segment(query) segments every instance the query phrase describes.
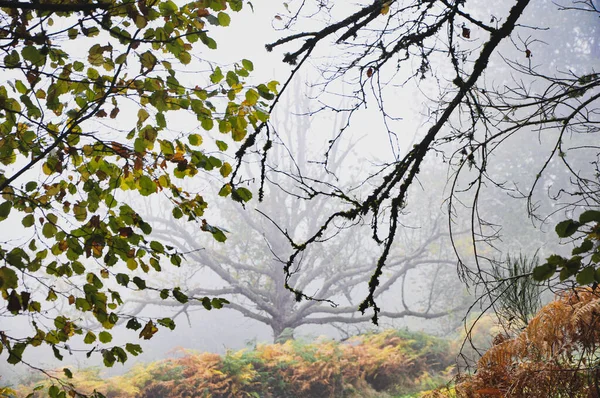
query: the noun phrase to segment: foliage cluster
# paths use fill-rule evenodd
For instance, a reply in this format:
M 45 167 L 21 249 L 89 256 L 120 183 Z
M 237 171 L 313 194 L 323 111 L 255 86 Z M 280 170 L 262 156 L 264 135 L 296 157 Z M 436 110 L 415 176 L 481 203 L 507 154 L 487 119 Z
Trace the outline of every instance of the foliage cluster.
M 276 81 L 251 87 L 244 82 L 254 68 L 252 62 L 245 59 L 226 70 L 199 58 L 200 51 L 216 50 L 217 44 L 208 31 L 229 26 L 231 13 L 242 10 L 242 0 L 204 0 L 192 2 L 111 0 L 97 3 L 82 2 L 3 2 L 0 9 L 0 69 L 4 77 L 0 83 L 0 221 L 4 232 L 9 223 L 16 231 L 9 241 L 0 242 L 0 310 L 2 315 L 28 318 L 32 332 L 15 335 L 0 329 L 0 351 L 12 365 L 23 361 L 26 348 L 49 345 L 59 360 L 82 340 L 85 345 L 73 349 L 102 355 L 106 367 L 140 353 L 141 345 L 112 346 L 111 329 L 119 323 L 139 332 L 139 339 L 150 339 L 161 327 L 172 329 L 176 326 L 171 318 L 140 318 L 121 310 L 127 291 L 151 290 L 161 299 L 172 297 L 182 304 L 197 299 L 206 309 L 221 308 L 227 301 L 219 298 L 191 297 L 178 286 L 159 286 L 151 275 L 169 264 L 180 266 L 183 254 L 151 236 L 153 227 L 143 218 L 132 197 L 160 196 L 169 202 L 173 217 L 187 219 L 222 243 L 226 238 L 223 231 L 210 225 L 205 214 L 208 205 L 201 193 L 188 188 L 185 182 L 200 173 L 213 172 L 219 180 L 233 175 L 233 166 L 223 159 L 229 143 L 242 141 L 250 128 L 268 119 L 268 101 L 276 95 Z M 242 203 L 251 199 L 251 191 L 232 182 L 223 185 L 220 194 Z M 187 132 L 174 132 L 173 119 L 184 112 L 197 120 L 197 128 Z M 199 67 L 204 62 L 210 70 L 195 75 L 191 85 L 180 70 Z M 207 139 L 218 129 L 219 139 Z
M 103 394 L 96 397 L 233 397 L 294 397 L 387 396 L 399 393 L 405 394 L 441 385 L 434 383 L 443 379 L 455 359 L 449 342 L 421 333 L 389 330 L 381 333 L 361 335 L 342 342 L 324 340 L 308 343 L 291 339 L 283 344 L 259 345 L 254 349 L 229 352 L 223 356 L 211 353 L 186 354 L 182 357 L 137 366 L 125 375 L 105 379 L 101 378 L 97 369 L 75 372 L 72 381 L 79 392 L 90 394 L 100 390 Z M 20 388 L 19 393 L 25 394 L 31 390 L 31 386 Z
M 556 225 L 555 230 L 558 236 L 565 239 L 573 237 L 573 241 L 577 241 L 577 246 L 572 249 L 572 256 L 569 258 L 554 254 L 547 258 L 546 263 L 537 267 L 533 271 L 533 278 L 540 281 L 551 278 L 557 273 L 561 282 L 573 276 L 576 276 L 576 282 L 580 285 L 587 285 L 600 282 L 600 269 L 598 266 L 600 259 L 600 211 L 593 209 L 589 209 L 580 214 L 578 220 L 568 219 L 561 221 Z
M 600 290 L 589 288 L 579 288 L 562 293 L 557 299 L 543 307 L 522 331 L 514 337 L 499 334 L 494 341 L 494 346 L 481 357 L 475 374 L 459 377 L 455 391 L 431 393 L 431 397 L 443 396 L 477 398 L 496 396 L 511 397 L 585 397 L 598 396 L 598 366 L 600 335 L 598 324 L 598 312 L 600 308 Z

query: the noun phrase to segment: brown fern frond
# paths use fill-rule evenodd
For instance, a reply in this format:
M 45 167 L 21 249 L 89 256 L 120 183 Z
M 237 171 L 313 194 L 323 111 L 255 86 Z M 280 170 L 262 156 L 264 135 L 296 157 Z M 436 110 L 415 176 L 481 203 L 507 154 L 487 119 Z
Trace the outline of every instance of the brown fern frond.
M 478 362 L 476 373 L 457 380 L 456 391 L 459 397 L 478 398 L 497 396 L 509 398 L 570 396 L 571 397 L 598 397 L 596 384 L 599 375 L 595 369 L 600 355 L 600 328 L 598 322 L 600 311 L 600 298 L 597 291 L 589 288 L 580 288 L 562 294 L 554 301 L 542 308 L 519 335 L 511 339 L 497 338 L 496 344 L 487 351 Z

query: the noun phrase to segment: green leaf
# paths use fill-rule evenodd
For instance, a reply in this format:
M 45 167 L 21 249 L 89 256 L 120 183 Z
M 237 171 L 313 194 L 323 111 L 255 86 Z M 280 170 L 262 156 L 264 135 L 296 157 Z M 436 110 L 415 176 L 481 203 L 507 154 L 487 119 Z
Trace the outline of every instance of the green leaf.
M 256 104 L 258 101 L 260 97 L 258 92 L 256 90 L 252 89 L 249 90 L 245 92 L 245 98 L 248 104 L 252 106 Z
M 27 228 L 33 226 L 35 221 L 35 219 L 33 215 L 32 214 L 28 214 L 23 218 L 21 222 L 23 226 Z
M 105 366 L 108 367 L 112 367 L 116 361 L 116 359 L 112 351 L 107 349 L 106 349 L 102 351 L 103 361 Z
M 118 283 L 123 286 L 127 287 L 128 284 L 130 280 L 129 276 L 127 274 L 119 273 L 115 276 L 117 283 Z
M 230 122 L 226 120 L 220 120 L 219 123 L 219 132 L 225 134 L 231 131 L 232 130 L 232 126 Z
M 149 177 L 145 175 L 142 175 L 139 180 L 138 185 L 139 183 L 139 191 L 142 196 L 148 196 L 157 192 L 157 186 L 155 182 Z
M 80 202 L 81 203 L 76 203 L 73 207 L 73 212 L 77 221 L 84 222 L 87 218 L 87 209 L 85 204 Z
M 128 343 L 126 343 L 125 348 L 129 353 L 135 356 L 140 355 L 138 354 L 142 353 L 142 349 L 140 345 L 136 344 Z
M 556 266 L 564 266 L 567 260 L 563 257 L 559 255 L 552 255 L 548 257 L 546 261 L 550 264 Z
M 84 339 L 84 343 L 87 344 L 91 344 L 96 340 L 96 336 L 93 332 L 89 331 L 88 331 L 85 336 Z
M 232 191 L 232 197 L 235 201 L 242 202 L 246 202 L 250 201 L 252 197 L 252 193 L 247 189 L 242 187 L 243 188 L 237 188 Z
M 66 368 L 63 368 L 63 371 L 66 377 L 70 379 L 73 378 L 73 375 L 70 369 Z
M 167 140 L 159 140 L 160 144 L 161 152 L 165 155 L 167 156 L 172 155 L 176 152 L 174 148 L 173 143 Z
M 46 298 L 46 301 L 54 301 L 58 299 L 58 297 L 56 293 L 53 289 L 50 289 Z
M 220 190 L 218 194 L 219 196 L 226 197 L 232 192 L 231 185 L 229 184 L 225 184 Z
M 172 210 L 172 214 L 175 219 L 179 219 L 183 217 L 183 213 L 181 209 L 179 207 L 176 207 Z
M 213 238 L 217 241 L 221 243 L 225 242 L 227 239 L 226 235 L 223 232 L 223 231 L 215 227 L 213 231 L 211 231 Z
M 150 247 L 154 252 L 161 253 L 161 254 L 164 253 L 164 247 L 161 242 L 155 241 L 151 241 L 150 243 Z
M 581 224 L 573 220 L 569 219 L 570 220 L 565 220 L 561 222 L 556 225 L 555 230 L 558 236 L 562 238 L 568 237 L 572 235 L 577 231 Z
M 127 322 L 126 327 L 127 329 L 138 330 L 142 327 L 138 320 L 136 318 L 132 318 Z
M 137 123 L 138 127 L 140 127 L 144 121 L 148 119 L 149 118 L 149 114 L 144 108 L 140 108 L 138 111 L 137 116 L 138 114 L 138 119 Z
M 255 113 L 256 116 L 258 120 L 259 120 L 262 122 L 267 122 L 269 119 L 269 113 L 263 111 L 259 109 L 257 109 Z
M 221 26 L 225 27 L 230 25 L 231 19 L 229 15 L 223 12 L 219 12 L 217 16 L 220 26 Z
M 9 354 L 9 356 L 7 360 L 7 362 L 14 365 L 15 364 L 19 363 L 22 359 L 22 355 L 27 345 L 26 343 L 16 343 L 8 350 Z
M 95 287 L 95 288 L 100 289 L 103 287 L 103 283 L 102 282 L 95 273 L 89 272 L 86 276 L 86 278 L 87 282 Z
M 147 20 L 144 16 L 140 15 L 136 15 L 135 20 L 135 24 L 137 28 L 142 29 L 147 26 Z
M 49 386 L 48 393 L 51 398 L 58 398 L 60 393 L 60 389 L 55 385 Z
M 178 267 L 181 266 L 182 261 L 182 257 L 180 255 L 174 254 L 170 256 L 170 263 Z
M 244 59 L 240 62 L 242 62 L 242 66 L 245 67 L 243 68 L 249 71 L 253 71 L 254 67 L 253 63 L 250 60 Z
M 220 82 L 224 77 L 220 68 L 218 67 L 216 67 L 212 74 L 210 76 L 210 81 L 215 84 Z
M 87 300 L 85 298 L 79 297 L 80 298 L 76 298 L 75 303 L 76 308 L 81 311 L 83 312 L 90 311 L 92 308 L 92 304 Z
M 12 202 L 8 201 L 6 201 L 1 204 L 0 205 L 0 221 L 2 221 L 6 219 L 9 215 L 11 211 L 12 207 Z
M 212 308 L 219 309 L 223 308 L 224 301 L 226 301 L 226 300 L 218 298 L 213 298 L 211 301 Z
M 125 351 L 120 347 L 116 346 L 111 349 L 111 351 L 115 356 L 116 357 L 118 362 L 123 363 L 125 363 L 128 357 Z
M 556 270 L 556 266 L 548 263 L 541 265 L 534 268 L 532 274 L 533 279 L 537 281 L 543 281 L 549 279 L 555 274 Z
M 99 35 L 100 32 L 98 28 L 94 26 L 91 27 L 81 31 L 88 37 L 94 37 L 98 35 Z
M 196 134 L 192 134 L 188 136 L 188 140 L 190 144 L 190 145 L 197 146 L 201 145 L 202 143 L 202 138 L 200 135 Z
M 146 284 L 145 280 L 142 279 L 136 276 L 137 277 L 134 277 L 132 281 L 138 288 L 138 289 L 142 290 L 146 289 Z
M 211 49 L 215 49 L 217 48 L 217 44 L 215 40 L 209 37 L 205 34 L 204 34 L 200 36 L 201 40 L 207 47 Z
M 159 9 L 162 15 L 165 16 L 169 16 L 174 14 L 178 12 L 179 9 L 176 4 L 172 1 L 170 0 L 166 0 L 168 1 L 161 1 L 159 4 Z
M 18 286 L 18 277 L 16 272 L 12 269 L 5 266 L 0 268 L 0 291 L 5 291 L 8 289 L 16 289 Z
M 16 80 L 15 85 L 15 86 L 17 90 L 20 94 L 26 94 L 28 90 L 21 80 Z M 24 97 L 26 98 L 30 101 L 28 97 Z
M 261 84 L 257 86 L 257 89 L 260 96 L 268 100 L 273 100 L 275 97 L 275 95 L 271 93 L 267 86 L 263 84 Z
M 233 87 L 239 84 L 239 79 L 237 74 L 232 71 L 228 71 L 226 75 L 226 80 L 227 84 L 231 87 Z M 228 91 L 228 97 L 232 101 L 235 97 L 235 91 L 233 90 Z M 233 93 L 231 94 L 229 94 L 229 93 Z
M 19 54 L 16 50 L 12 50 L 10 54 L 9 54 L 4 57 L 4 63 L 7 68 L 14 68 L 20 66 L 20 58 Z
M 243 5 L 243 1 L 241 0 L 229 0 L 229 5 L 232 10 L 237 12 L 242 10 Z
M 582 271 L 578 273 L 576 279 L 577 283 L 583 286 L 583 285 L 587 285 L 593 283 L 595 280 L 595 271 L 594 267 L 588 266 L 590 267 L 585 267 Z
M 220 170 L 220 174 L 225 178 L 229 176 L 229 175 L 232 171 L 232 167 L 229 163 L 225 162 L 221 167 Z
M 71 267 L 76 274 L 81 275 L 85 272 L 85 268 L 81 262 L 77 261 L 73 261 L 71 264 Z
M 594 210 L 587 210 L 580 215 L 579 220 L 580 223 L 583 224 L 591 222 L 600 222 L 600 211 Z
M 576 247 L 572 250 L 572 254 L 575 255 L 584 253 L 589 251 L 593 249 L 594 245 L 592 241 L 590 240 L 584 240 L 580 246 Z
M 143 68 L 147 69 L 149 71 L 153 70 L 157 63 L 157 59 L 153 54 L 151 51 L 147 51 L 140 55 L 140 62 Z
M 21 50 L 21 54 L 24 59 L 29 61 L 35 66 L 42 66 L 46 60 L 46 56 L 41 53 L 37 48 L 31 45 L 27 45 Z
M 277 85 L 281 84 L 277 81 L 274 80 L 267 83 L 267 88 L 268 86 L 269 90 L 275 94 L 278 94 Z
M 176 288 L 174 289 L 173 290 L 173 297 L 179 302 L 184 304 L 188 302 L 188 300 L 189 300 L 187 295 L 181 292 L 180 288 Z
M 218 140 L 216 142 L 217 147 L 222 151 L 226 151 L 228 148 L 228 144 L 222 141 Z
M 55 236 L 57 232 L 57 230 L 56 226 L 49 222 L 46 222 L 42 228 L 42 232 L 43 236 L 47 238 L 51 238 Z
M 211 300 L 207 297 L 204 297 L 200 300 L 203 306 L 206 310 L 211 310 L 212 308 Z
M 111 342 L 112 340 L 112 336 L 109 332 L 105 331 L 101 331 L 98 336 L 98 338 L 100 342 L 105 344 Z
M 573 256 L 572 258 L 568 259 L 564 265 L 564 267 L 565 267 L 576 272 L 581 268 L 582 262 L 582 257 L 580 256 Z
M 152 232 L 152 228 L 148 223 L 142 222 L 139 225 L 140 228 L 144 234 L 148 235 Z
M 58 222 L 58 218 L 55 214 L 51 213 L 49 213 L 46 215 L 46 219 L 52 223 L 52 224 L 56 224 Z
M 190 63 L 192 59 L 192 58 L 190 53 L 186 51 L 182 51 L 177 57 L 180 61 L 182 64 L 186 65 Z
M 565 267 L 565 268 L 562 269 L 559 274 L 559 279 L 561 283 L 577 273 L 578 269 L 570 269 Z
M 25 190 L 28 192 L 31 192 L 35 190 L 36 189 L 38 185 L 37 182 L 33 181 L 29 181 L 25 186 Z
M 170 330 L 174 330 L 176 326 L 174 321 L 170 318 L 159 318 L 161 319 L 157 319 L 157 323 L 170 329 Z
M 214 124 L 214 123 L 213 119 L 209 118 L 203 118 L 201 121 L 201 125 L 204 130 L 209 131 L 213 128 Z

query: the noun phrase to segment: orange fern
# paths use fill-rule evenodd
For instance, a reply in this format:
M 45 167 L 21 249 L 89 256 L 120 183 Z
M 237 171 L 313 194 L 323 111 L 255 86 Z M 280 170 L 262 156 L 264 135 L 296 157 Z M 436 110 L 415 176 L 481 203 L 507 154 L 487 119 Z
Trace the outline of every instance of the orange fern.
M 479 360 L 476 374 L 459 379 L 455 390 L 459 397 L 490 397 L 494 396 L 513 397 L 600 397 L 600 373 L 598 369 L 600 352 L 600 326 L 599 322 L 600 306 L 600 291 L 587 288 L 580 288 L 562 294 L 554 301 L 543 307 L 522 332 L 517 337 L 500 339 Z

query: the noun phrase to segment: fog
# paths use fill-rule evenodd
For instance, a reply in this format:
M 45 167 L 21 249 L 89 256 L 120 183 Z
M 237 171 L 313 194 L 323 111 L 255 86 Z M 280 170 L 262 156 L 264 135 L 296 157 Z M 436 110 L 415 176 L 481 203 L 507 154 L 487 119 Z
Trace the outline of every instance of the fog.
M 453 71 L 447 68 L 447 54 L 432 54 L 429 68 L 437 74 L 411 80 L 420 60 L 403 69 L 382 71 L 378 81 L 367 88 L 365 98 L 357 98 L 350 77 L 334 79 L 337 63 L 350 59 L 351 49 L 332 46 L 318 46 L 309 65 L 296 75 L 272 115 L 272 146 L 266 164 L 266 179 L 261 181 L 261 141 L 247 155 L 240 174 L 255 196 L 246 206 L 218 197 L 222 183 L 212 175 L 202 173 L 185 183 L 189 192 L 200 192 L 209 204 L 207 221 L 225 232 L 228 241 L 220 243 L 194 223 L 173 219 L 168 199 L 159 196 L 147 199 L 121 193 L 120 199 L 142 209 L 141 216 L 154 227 L 152 236 L 184 253 L 181 267 L 164 264 L 160 273 L 150 271 L 152 286 L 177 287 L 195 297 L 223 297 L 232 302 L 224 308 L 207 311 L 199 300 L 183 304 L 171 299 L 161 301 L 157 291 L 129 292 L 123 312 L 142 317 L 173 317 L 177 327 L 171 331 L 164 327 L 150 340 L 141 342 L 143 354 L 105 370 L 106 375 L 123 372 L 135 364 L 182 354 L 180 349 L 220 353 L 275 340 L 288 328 L 296 338 L 309 339 L 323 335 L 339 340 L 361 332 L 393 327 L 420 330 L 442 336 L 457 336 L 469 307 L 483 294 L 481 287 L 467 286 L 457 272 L 457 254 L 467 267 L 475 267 L 472 229 L 473 191 L 469 189 L 477 169 L 466 169 L 454 182 L 456 163 L 451 157 L 461 146 L 452 141 L 429 153 L 402 211 L 401 223 L 375 298 L 382 311 L 378 327 L 371 322 L 372 308 L 363 315 L 356 309 L 368 292 L 368 282 L 381 252 L 381 245 L 373 241 L 370 218 L 337 223 L 297 257 L 288 283 L 320 301 L 300 300 L 285 288 L 284 265 L 293 251 L 291 244 L 308 240 L 333 212 L 346 210 L 348 202 L 337 193 L 344 192 L 354 199 L 364 199 L 382 178 L 380 170 L 405 156 L 438 118 L 439 98 L 447 97 Z M 542 169 L 556 143 L 556 136 L 532 129 L 504 139 L 489 159 L 489 179 L 479 197 L 478 215 L 483 221 L 477 236 L 478 256 L 503 261 L 508 253 L 543 257 L 556 252 L 569 253 L 572 246 L 561 244 L 553 231 L 554 225 L 573 209 L 562 192 L 572 185 L 567 172 L 552 161 L 532 192 L 529 205 L 527 193 L 537 173 L 525 171 Z M 490 64 L 483 80 L 486 87 L 505 87 L 517 81 L 532 90 L 541 90 L 543 83 L 535 77 L 519 75 L 502 57 L 511 59 L 527 45 L 533 55 L 530 61 L 547 73 L 589 70 L 600 60 L 599 18 L 564 12 L 555 18 L 549 2 L 538 0 L 523 23 L 550 29 L 526 31 L 533 38 L 519 37 L 520 42 L 506 42 Z M 232 15 L 231 26 L 214 33 L 219 49 L 203 55 L 225 66 L 246 57 L 254 63 L 253 81 L 277 80 L 283 84 L 293 67 L 282 63 L 284 49 L 267 52 L 263 46 L 288 34 L 280 30 L 289 14 L 282 4 L 256 4 L 253 11 Z M 73 354 L 58 362 L 49 348 L 28 348 L 22 360 L 39 368 L 103 366 L 99 354 L 85 358 L 91 347 L 76 338 L 69 344 Z M 334 6 L 328 15 L 300 20 L 292 32 L 316 30 L 348 12 L 348 6 Z M 0 376 L 5 384 L 16 383 L 31 371 L 27 366 L 6 364 L 7 351 L 0 354 Z M 0 242 L 29 239 L 17 216 L 2 223 Z M 29 320 L 3 312 L 1 329 L 19 336 L 31 330 Z M 169 125 L 173 135 L 197 130 L 195 118 L 183 116 Z M 111 331 L 114 345 L 138 340 L 138 333 L 119 325 Z M 581 150 L 572 158 L 584 175 L 594 157 Z M 597 137 L 577 135 L 571 143 L 571 148 L 597 145 Z M 482 44 L 473 28 L 473 39 L 462 44 L 477 54 Z M 479 10 L 482 20 L 490 20 L 489 3 L 481 1 Z M 488 306 L 484 299 L 470 310 L 477 313 Z M 333 193 L 306 200 L 314 191 Z M 69 306 L 58 303 L 55 311 L 69 312 Z M 264 182 L 264 201 L 258 201 L 260 184 Z M 460 127 L 462 117 L 457 114 L 450 123 Z M 528 206 L 535 208 L 538 218 L 528 216 Z M 94 329 L 93 318 L 80 321 Z M 493 15 L 505 15 L 507 11 L 494 8 Z M 448 202 L 455 183 L 455 202 Z M 382 237 L 389 225 L 382 222 Z M 444 134 L 453 136 L 451 127 Z

